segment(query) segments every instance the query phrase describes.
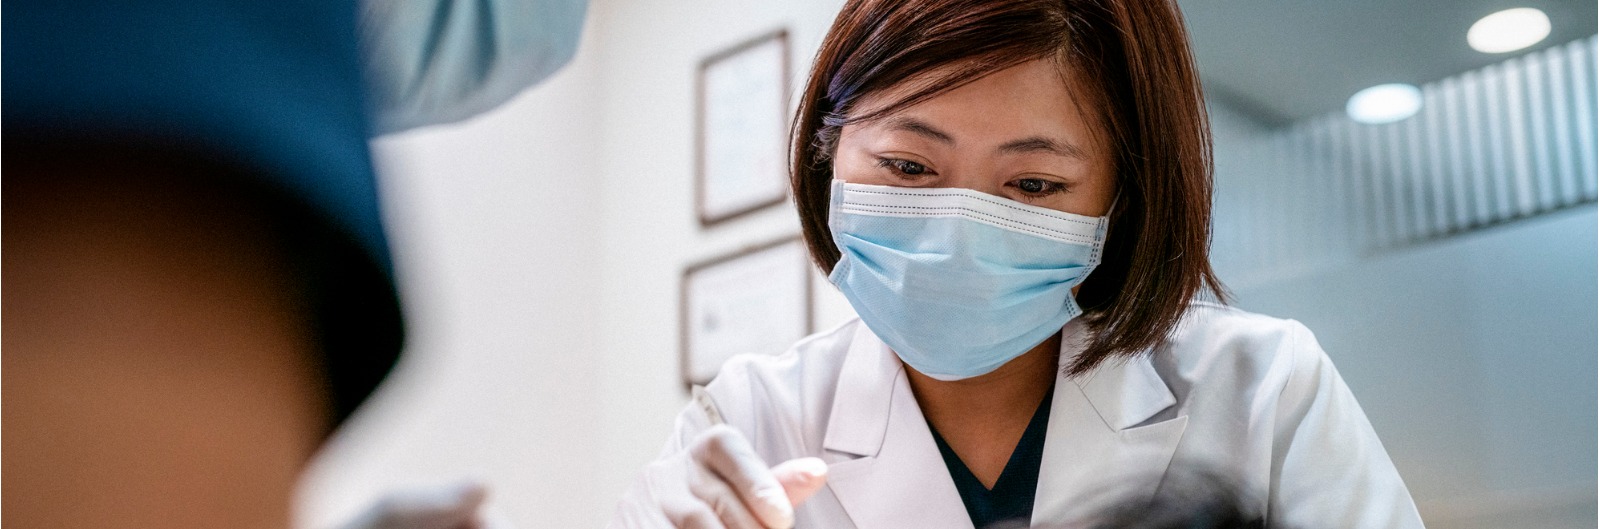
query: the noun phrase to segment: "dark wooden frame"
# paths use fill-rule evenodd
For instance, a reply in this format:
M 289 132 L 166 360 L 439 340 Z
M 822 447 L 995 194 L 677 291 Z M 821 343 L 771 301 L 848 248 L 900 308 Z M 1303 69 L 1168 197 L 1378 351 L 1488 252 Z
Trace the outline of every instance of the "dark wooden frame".
M 804 320 L 802 336 L 815 332 L 814 297 L 812 271 L 803 240 L 799 235 L 793 235 L 762 243 L 745 247 L 737 251 L 693 264 L 685 268 L 680 279 L 679 290 L 679 353 L 680 375 L 686 391 L 696 384 L 703 384 L 710 381 L 698 381 L 692 380 L 690 356 L 691 352 L 690 336 L 689 291 L 690 279 L 695 273 L 788 244 L 799 244 L 801 252 L 802 287 L 804 300 L 802 308 Z
M 789 128 L 788 103 L 791 80 L 791 48 L 787 29 L 778 29 L 743 42 L 703 59 L 698 66 L 695 84 L 695 154 L 694 158 L 695 210 L 701 227 L 705 228 L 783 203 L 788 195 L 787 189 L 771 198 L 741 209 L 715 216 L 709 215 L 705 209 L 707 188 L 705 176 L 706 164 L 706 71 L 720 62 L 775 40 L 779 43 L 782 57 L 780 87 L 783 92 L 779 99 L 781 103 L 774 111 L 778 113 L 785 136 Z M 786 148 L 780 148 L 779 152 L 786 152 Z

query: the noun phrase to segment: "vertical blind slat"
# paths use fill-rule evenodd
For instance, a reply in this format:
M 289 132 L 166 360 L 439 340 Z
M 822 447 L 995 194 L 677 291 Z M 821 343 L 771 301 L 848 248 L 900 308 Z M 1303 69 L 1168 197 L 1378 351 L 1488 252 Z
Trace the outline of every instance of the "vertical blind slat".
M 1538 209 L 1537 196 L 1534 186 L 1529 149 L 1526 113 L 1527 107 L 1527 93 L 1520 70 L 1521 60 L 1505 62 L 1504 79 L 1506 87 L 1505 106 L 1507 114 L 1506 129 L 1509 135 L 1508 158 L 1512 176 L 1508 186 L 1511 193 L 1511 204 L 1510 217 L 1531 215 Z
M 1585 199 L 1596 200 L 1596 143 L 1594 94 L 1595 38 L 1591 37 L 1587 43 L 1575 43 L 1569 47 L 1569 78 L 1572 82 L 1574 109 L 1573 115 L 1576 119 L 1575 128 L 1580 155 L 1579 159 L 1583 169 L 1581 181 Z
M 1439 84 L 1424 86 L 1424 121 L 1423 134 L 1427 141 L 1429 185 L 1432 207 L 1432 216 L 1428 224 L 1427 235 L 1437 236 L 1448 232 L 1453 212 L 1449 190 L 1446 161 L 1447 157 L 1445 130 L 1441 128 L 1440 113 L 1444 104 L 1443 89 Z
M 1528 152 L 1531 160 L 1534 187 L 1538 198 L 1533 212 L 1550 210 L 1558 207 L 1560 200 L 1558 183 L 1554 177 L 1551 147 L 1552 143 L 1548 127 L 1547 88 L 1544 80 L 1542 54 L 1534 54 L 1524 58 L 1523 68 L 1524 82 L 1527 96 Z
M 1567 47 L 1551 48 L 1544 56 L 1548 75 L 1550 107 L 1553 135 L 1553 146 L 1559 182 L 1564 204 L 1573 204 L 1582 200 L 1582 178 L 1577 167 L 1577 153 L 1574 149 L 1572 123 L 1569 112 L 1568 87 L 1566 80 L 1566 57 L 1569 52 Z

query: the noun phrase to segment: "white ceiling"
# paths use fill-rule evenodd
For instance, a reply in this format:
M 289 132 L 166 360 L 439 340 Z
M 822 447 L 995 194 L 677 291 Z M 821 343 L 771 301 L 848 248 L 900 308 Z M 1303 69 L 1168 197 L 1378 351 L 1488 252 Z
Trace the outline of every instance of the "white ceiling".
M 1389 82 L 1426 83 L 1597 33 L 1596 0 L 1178 0 L 1184 10 L 1208 98 L 1272 126 L 1342 109 L 1349 96 L 1362 88 Z M 1535 7 L 1546 11 L 1552 22 L 1552 35 L 1536 46 L 1508 54 L 1490 55 L 1471 50 L 1466 41 L 1467 29 L 1482 16 L 1511 7 Z

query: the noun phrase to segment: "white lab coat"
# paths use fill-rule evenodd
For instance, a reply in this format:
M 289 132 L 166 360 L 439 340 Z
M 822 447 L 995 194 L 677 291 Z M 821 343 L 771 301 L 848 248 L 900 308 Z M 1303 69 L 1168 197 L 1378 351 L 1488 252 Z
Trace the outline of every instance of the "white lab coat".
M 1410 528 L 1423 526 L 1413 501 L 1360 407 L 1310 332 L 1301 324 L 1204 302 L 1195 303 L 1168 343 L 1146 357 L 1105 364 L 1081 378 L 1060 378 L 1055 386 L 1033 514 L 1033 524 L 1078 522 L 1105 508 L 1108 501 L 1152 495 L 1167 469 L 1210 469 L 1236 482 L 1253 508 L 1267 515 L 1270 527 Z M 808 337 L 780 356 L 750 355 L 731 359 L 707 388 L 727 423 L 743 433 L 768 463 L 814 455 L 829 463 L 828 486 L 796 510 L 798 528 L 972 528 L 970 521 L 908 383 L 903 364 L 865 325 L 854 319 L 830 331 Z M 709 423 L 703 411 L 691 404 L 681 415 L 663 457 L 688 443 Z M 1062 365 L 1084 346 L 1083 327 L 1074 321 L 1063 328 Z M 620 508 L 647 508 L 648 498 L 630 492 Z

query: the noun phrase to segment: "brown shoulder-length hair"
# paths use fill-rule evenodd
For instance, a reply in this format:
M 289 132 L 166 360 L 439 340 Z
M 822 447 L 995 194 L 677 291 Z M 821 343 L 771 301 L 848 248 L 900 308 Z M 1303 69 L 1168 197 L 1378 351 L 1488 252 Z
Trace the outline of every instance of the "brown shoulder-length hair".
M 1132 357 L 1161 343 L 1177 324 L 1193 298 L 1203 291 L 1220 300 L 1227 297 L 1208 261 L 1212 172 L 1210 134 L 1201 90 L 1178 7 L 1170 0 L 850 0 L 839 14 L 821 46 L 801 98 L 792 133 L 791 181 L 805 238 L 815 263 L 827 274 L 841 258 L 827 225 L 832 157 L 842 126 L 883 117 L 999 70 L 1036 59 L 1056 58 L 1102 107 L 1099 117 L 1113 154 L 1119 199 L 1114 206 L 1103 261 L 1076 295 L 1093 335 L 1086 349 L 1067 368 L 1069 374 L 1083 374 L 1111 357 Z M 863 115 L 851 115 L 852 107 L 864 97 L 913 78 L 919 80 L 903 97 Z

